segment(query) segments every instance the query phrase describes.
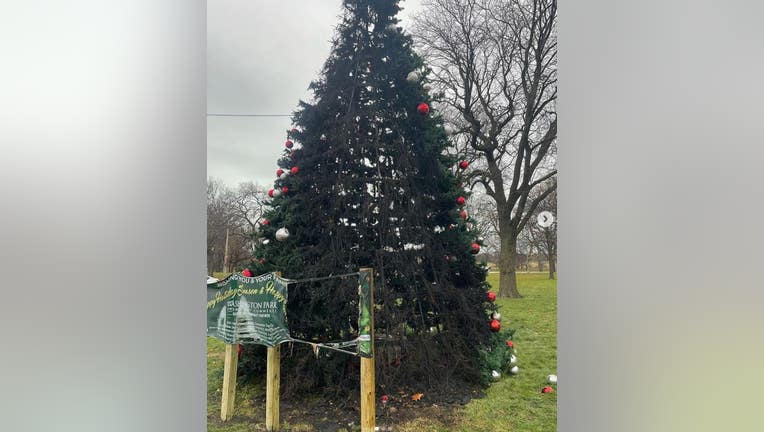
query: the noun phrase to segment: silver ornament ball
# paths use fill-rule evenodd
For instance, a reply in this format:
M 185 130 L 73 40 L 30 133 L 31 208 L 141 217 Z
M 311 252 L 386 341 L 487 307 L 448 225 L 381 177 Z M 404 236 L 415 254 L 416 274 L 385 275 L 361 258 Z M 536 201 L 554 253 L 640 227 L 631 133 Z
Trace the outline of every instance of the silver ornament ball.
M 493 370 L 491 373 L 492 377 L 494 380 L 498 380 L 501 376 L 500 372 Z
M 519 368 L 518 366 L 514 366 L 510 369 L 510 373 L 513 375 L 517 375 L 519 372 Z
M 275 236 L 277 241 L 283 241 L 287 239 L 290 235 L 289 231 L 286 228 L 282 227 L 277 230 Z
M 547 381 L 551 384 L 556 384 L 557 382 L 557 376 L 555 375 L 550 375 L 547 377 Z

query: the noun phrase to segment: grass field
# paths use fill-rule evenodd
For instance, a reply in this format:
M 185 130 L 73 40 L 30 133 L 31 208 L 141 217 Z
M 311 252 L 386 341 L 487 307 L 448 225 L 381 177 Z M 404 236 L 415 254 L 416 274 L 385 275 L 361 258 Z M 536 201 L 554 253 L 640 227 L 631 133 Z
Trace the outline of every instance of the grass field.
M 516 329 L 514 340 L 520 373 L 515 376 L 504 376 L 487 390 L 485 398 L 473 400 L 452 414 L 453 422 L 448 424 L 433 421 L 431 417 L 423 417 L 398 427 L 395 431 L 416 432 L 540 432 L 555 431 L 557 416 L 556 393 L 542 394 L 541 389 L 546 385 L 546 376 L 556 374 L 557 322 L 556 280 L 549 280 L 546 273 L 519 273 L 518 278 L 519 290 L 524 297 L 520 299 L 497 299 L 502 315 L 502 327 Z M 237 390 L 234 420 L 223 424 L 219 421 L 223 344 L 216 340 L 208 338 L 208 431 L 214 432 L 264 431 L 263 389 L 256 386 L 244 386 Z M 299 423 L 282 425 L 282 431 L 317 431 L 313 426 Z M 498 290 L 498 273 L 491 273 L 488 280 Z

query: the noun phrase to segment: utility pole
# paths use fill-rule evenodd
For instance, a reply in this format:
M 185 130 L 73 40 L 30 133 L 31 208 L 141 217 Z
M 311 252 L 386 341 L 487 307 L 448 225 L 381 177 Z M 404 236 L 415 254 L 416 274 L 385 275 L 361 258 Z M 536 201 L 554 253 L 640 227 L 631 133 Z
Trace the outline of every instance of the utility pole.
M 229 230 L 227 227 L 226 232 L 225 248 L 224 252 L 223 269 L 223 273 L 226 274 L 229 272 Z

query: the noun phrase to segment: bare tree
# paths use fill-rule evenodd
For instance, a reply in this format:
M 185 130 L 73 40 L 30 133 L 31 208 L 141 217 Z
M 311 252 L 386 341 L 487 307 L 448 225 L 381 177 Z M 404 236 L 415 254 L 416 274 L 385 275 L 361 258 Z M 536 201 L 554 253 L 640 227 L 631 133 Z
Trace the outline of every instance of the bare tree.
M 423 0 L 423 12 L 416 17 L 414 32 L 417 45 L 432 67 L 428 77 L 438 92 L 436 97 L 440 111 L 453 126 L 455 151 L 471 162 L 467 177 L 470 187 L 480 187 L 495 201 L 498 220 L 498 234 L 500 238 L 500 297 L 520 297 L 515 276 L 517 238 L 541 201 L 553 191 L 557 184 L 547 185 L 547 180 L 556 176 L 555 162 L 557 129 L 556 107 L 557 75 L 556 0 Z M 530 193 L 536 189 L 542 189 L 536 197 L 530 199 Z
M 557 242 L 557 202 L 556 189 L 545 198 L 540 203 L 533 214 L 531 222 L 527 224 L 521 237 L 527 241 L 537 253 L 539 257 L 544 259 L 548 264 L 549 279 L 554 279 L 556 272 Z M 542 227 L 536 223 L 536 218 L 540 212 L 547 211 L 553 214 L 555 219 L 551 226 L 547 227 Z M 538 190 L 533 195 L 538 195 Z M 543 267 L 540 264 L 539 269 Z
M 251 182 L 242 183 L 234 190 L 218 180 L 209 178 L 207 188 L 207 263 L 209 272 L 218 270 L 229 271 L 233 268 L 246 265 L 252 257 L 256 235 L 262 216 L 266 194 L 263 188 Z
M 235 234 L 241 238 L 244 242 L 248 243 L 253 251 L 257 231 L 264 212 L 267 195 L 265 189 L 252 182 L 239 183 L 237 190 L 230 192 L 230 210 L 233 223 L 237 228 Z
M 489 262 L 496 264 L 497 262 L 500 249 L 500 240 L 498 235 L 499 225 L 498 217 L 494 200 L 481 191 L 476 191 L 471 198 L 467 209 L 471 223 L 473 222 L 483 242 L 481 249 L 481 253 L 485 255 Z

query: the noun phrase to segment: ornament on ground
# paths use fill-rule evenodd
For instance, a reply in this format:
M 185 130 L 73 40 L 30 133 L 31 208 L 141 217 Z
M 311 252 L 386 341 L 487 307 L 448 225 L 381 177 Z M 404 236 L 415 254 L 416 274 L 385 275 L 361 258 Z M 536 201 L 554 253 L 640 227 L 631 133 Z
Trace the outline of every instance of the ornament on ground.
M 551 384 L 556 384 L 557 382 L 557 376 L 555 375 L 550 375 L 547 377 L 547 381 Z
M 545 393 L 544 394 L 548 393 L 552 393 L 553 391 L 552 387 L 547 386 L 543 388 L 542 387 L 541 393 Z
M 510 369 L 510 373 L 514 375 L 516 375 L 518 374 L 520 370 L 518 366 L 514 366 Z

